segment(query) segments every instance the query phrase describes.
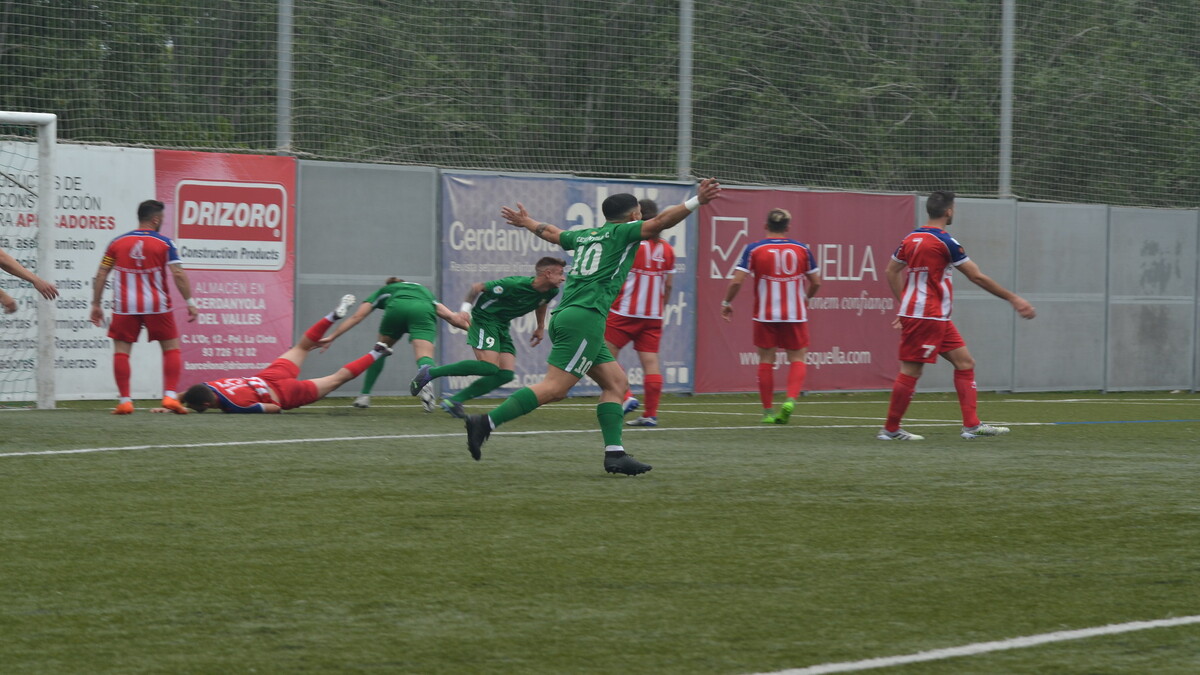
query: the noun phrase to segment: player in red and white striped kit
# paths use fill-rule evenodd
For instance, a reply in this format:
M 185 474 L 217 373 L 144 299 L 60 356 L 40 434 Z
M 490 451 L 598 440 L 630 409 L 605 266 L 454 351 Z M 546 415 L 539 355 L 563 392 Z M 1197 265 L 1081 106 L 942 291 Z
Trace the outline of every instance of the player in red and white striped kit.
M 962 246 L 945 230 L 953 221 L 955 194 L 948 191 L 934 191 L 925 202 L 929 221 L 905 237 L 893 255 L 885 272 L 890 286 L 899 303 L 898 316 L 893 325 L 902 331 L 899 355 L 901 370 L 893 385 L 887 420 L 876 437 L 881 440 L 923 440 L 922 436 L 910 433 L 900 428 L 902 418 L 910 402 L 925 364 L 936 362 L 939 355 L 953 364 L 955 387 L 963 417 L 962 438 L 968 439 L 1009 433 L 1009 428 L 981 423 L 977 413 L 977 395 L 974 374 L 975 362 L 961 336 L 950 319 L 953 299 L 952 272 L 956 268 L 979 287 L 1009 302 L 1021 317 L 1031 320 L 1037 314 L 1031 304 L 985 275 L 966 254 Z
M 751 244 L 744 249 L 722 303 L 722 317 L 730 322 L 733 311 L 732 303 L 747 276 L 754 276 L 754 343 L 758 351 L 757 381 L 764 413 L 763 423 L 786 424 L 795 407 L 795 400 L 802 390 L 806 372 L 806 359 L 809 340 L 807 324 L 807 300 L 816 295 L 821 285 L 821 276 L 814 257 L 807 245 L 787 237 L 791 219 L 790 213 L 783 209 L 773 209 L 768 215 L 766 224 L 767 238 Z M 785 402 L 781 406 L 778 414 L 773 413 L 774 371 L 777 348 L 787 352 L 789 364 Z
M 193 411 L 198 412 L 214 409 L 227 413 L 276 413 L 310 404 L 326 396 L 343 384 L 359 376 L 378 360 L 391 354 L 392 350 L 385 342 L 377 342 L 372 349 L 363 356 L 346 364 L 330 375 L 308 380 L 297 379 L 308 353 L 319 347 L 327 330 L 339 319 L 344 318 L 357 301 L 353 295 L 345 295 L 335 309 L 308 329 L 298 343 L 283 353 L 264 369 L 252 376 L 227 378 L 193 385 L 181 396 L 181 402 Z M 166 412 L 160 408 L 151 412 Z
M 620 349 L 632 341 L 643 369 L 644 403 L 643 415 L 628 422 L 630 426 L 657 426 L 657 412 L 664 383 L 658 354 L 661 340 L 664 311 L 671 292 L 675 265 L 675 254 L 670 244 L 660 237 L 640 241 L 633 265 L 619 293 L 610 310 L 606 324 L 605 341 L 610 352 L 616 358 Z M 657 216 L 658 205 L 651 199 L 643 199 L 639 201 L 643 220 Z M 640 405 L 631 391 L 627 391 L 622 412 L 629 413 Z
M 149 341 L 159 341 L 163 354 L 163 372 L 164 390 L 162 406 L 183 415 L 187 411 L 177 400 L 176 388 L 182 367 L 178 328 L 175 323 L 167 279 L 171 278 L 187 303 L 188 321 L 194 322 L 199 313 L 191 296 L 191 287 L 175 245 L 169 238 L 159 233 L 163 221 L 164 203 L 147 199 L 138 206 L 139 229 L 118 236 L 107 247 L 94 280 L 90 320 L 96 326 L 103 326 L 104 312 L 101 306 L 102 293 L 111 273 L 113 293 L 113 315 L 107 336 L 114 340 L 114 373 L 120 400 L 112 413 L 122 415 L 134 413 L 130 384 L 131 377 L 130 358 L 133 345 L 145 325 Z

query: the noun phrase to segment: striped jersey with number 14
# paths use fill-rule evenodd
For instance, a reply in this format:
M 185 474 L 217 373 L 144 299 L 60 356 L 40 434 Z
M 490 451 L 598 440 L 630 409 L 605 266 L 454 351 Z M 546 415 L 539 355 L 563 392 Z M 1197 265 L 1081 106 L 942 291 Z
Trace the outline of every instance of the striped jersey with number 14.
M 763 322 L 803 322 L 807 320 L 807 308 L 804 276 L 818 270 L 808 245 L 786 238 L 769 238 L 747 245 L 735 269 L 752 274 L 755 280 L 753 320 Z
M 898 316 L 949 321 L 952 309 L 952 268 L 969 260 L 962 246 L 943 229 L 931 227 L 923 227 L 915 230 L 905 237 L 893 255 L 893 259 L 907 265 L 907 274 Z
M 674 273 L 675 254 L 670 244 L 662 239 L 643 240 L 638 248 L 633 265 L 612 308 L 613 313 L 633 318 L 659 319 L 663 318 L 664 293 L 667 279 L 666 275 Z

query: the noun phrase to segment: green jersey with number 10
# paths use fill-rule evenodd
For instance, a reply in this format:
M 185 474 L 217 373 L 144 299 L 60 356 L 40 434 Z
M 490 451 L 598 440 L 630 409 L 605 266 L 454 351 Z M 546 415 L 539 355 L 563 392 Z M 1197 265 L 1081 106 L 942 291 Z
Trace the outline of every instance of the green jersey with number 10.
M 562 299 L 555 311 L 568 307 L 577 307 L 591 309 L 602 314 L 607 313 L 625 281 L 635 259 L 636 248 L 641 239 L 642 220 L 619 224 L 607 223 L 597 228 L 563 231 L 560 236 L 560 245 L 566 250 L 575 250 L 572 265 L 564 285 Z

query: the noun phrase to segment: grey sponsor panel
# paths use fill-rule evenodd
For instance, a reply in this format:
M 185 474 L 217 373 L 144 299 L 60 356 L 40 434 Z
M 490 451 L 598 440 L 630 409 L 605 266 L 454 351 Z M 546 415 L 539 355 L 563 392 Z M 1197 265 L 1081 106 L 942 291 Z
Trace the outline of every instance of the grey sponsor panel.
M 436 298 L 439 278 L 437 208 L 438 170 L 427 167 L 402 167 L 330 162 L 300 161 L 299 168 L 296 323 L 295 332 L 297 339 L 312 323 L 330 311 L 344 294 L 353 293 L 361 301 L 393 275 L 428 286 Z M 381 313 L 377 311 L 341 338 L 328 351 L 311 353 L 301 373 L 304 378 L 324 376 L 365 353 L 376 340 Z M 396 344 L 396 351 L 374 387 L 373 395 L 407 395 L 409 382 L 416 369 L 407 337 Z M 357 394 L 362 383 L 356 379 L 335 391 L 335 397 Z
M 1105 206 L 1040 204 L 1022 204 L 1018 206 L 1016 274 L 1015 290 L 1038 308 L 1038 317 L 1031 321 L 1017 320 L 1014 331 L 1014 391 L 1103 389 L 1105 374 L 1105 304 L 1108 213 Z
M 1015 391 L 1050 391 L 1099 390 L 1104 388 L 1105 302 L 1103 293 L 1064 295 L 1043 294 L 1033 301 L 1038 310 L 1038 317 L 1031 321 L 1021 321 L 1015 340 Z
M 1108 390 L 1189 388 L 1193 380 L 1197 235 L 1195 211 L 1112 208 L 1109 243 Z

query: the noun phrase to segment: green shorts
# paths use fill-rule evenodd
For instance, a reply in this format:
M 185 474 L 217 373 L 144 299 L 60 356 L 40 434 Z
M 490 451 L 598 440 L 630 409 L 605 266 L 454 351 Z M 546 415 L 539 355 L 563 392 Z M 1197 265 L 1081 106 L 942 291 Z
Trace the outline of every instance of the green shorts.
M 549 325 L 549 335 L 553 345 L 547 361 L 550 365 L 557 367 L 581 378 L 595 365 L 615 360 L 604 342 L 606 316 L 590 309 L 567 307 L 554 312 Z
M 475 349 L 511 354 L 515 354 L 515 347 L 510 335 L 509 323 L 472 316 L 471 325 L 467 332 L 467 344 Z
M 436 343 L 437 331 L 437 315 L 434 306 L 426 300 L 398 300 L 390 303 L 385 307 L 379 330 L 380 334 L 399 340 L 406 332 L 411 340 L 421 339 Z

